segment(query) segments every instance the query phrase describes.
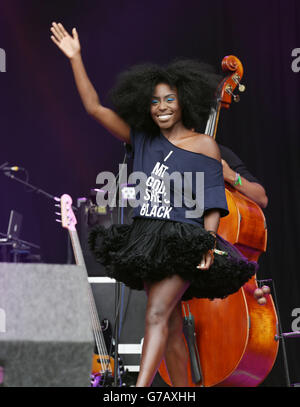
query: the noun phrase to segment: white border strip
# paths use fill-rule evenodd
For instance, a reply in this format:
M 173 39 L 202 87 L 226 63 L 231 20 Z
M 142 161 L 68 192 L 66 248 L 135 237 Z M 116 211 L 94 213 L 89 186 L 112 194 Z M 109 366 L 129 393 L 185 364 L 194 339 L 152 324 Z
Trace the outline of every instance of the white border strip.
M 118 350 L 120 354 L 141 354 L 142 347 L 141 344 L 119 344 L 118 346 Z
M 112 279 L 108 277 L 88 277 L 88 282 L 91 283 L 114 283 L 117 281 L 114 279 Z
M 140 366 L 138 365 L 124 365 L 125 371 L 126 369 L 130 372 L 139 372 L 140 368 Z

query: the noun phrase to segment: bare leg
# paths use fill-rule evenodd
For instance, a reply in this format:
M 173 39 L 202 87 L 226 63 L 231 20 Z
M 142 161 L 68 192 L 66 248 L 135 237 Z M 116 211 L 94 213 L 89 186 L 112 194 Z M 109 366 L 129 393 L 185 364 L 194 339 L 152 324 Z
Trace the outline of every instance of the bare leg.
M 187 369 L 188 361 L 189 357 L 185 342 L 183 338 L 183 320 L 181 308 L 181 302 L 178 302 L 173 311 L 170 317 L 169 322 L 169 328 L 168 337 L 165 354 L 165 360 L 170 378 L 173 386 L 176 387 L 188 387 L 188 380 Z
M 189 282 L 183 280 L 177 275 L 175 275 L 153 284 L 147 288 L 148 298 L 146 313 L 145 328 L 145 333 L 139 375 L 137 380 L 136 387 L 145 387 L 150 386 L 158 368 L 164 356 L 165 351 L 168 339 L 168 321 L 176 305 L 189 285 Z

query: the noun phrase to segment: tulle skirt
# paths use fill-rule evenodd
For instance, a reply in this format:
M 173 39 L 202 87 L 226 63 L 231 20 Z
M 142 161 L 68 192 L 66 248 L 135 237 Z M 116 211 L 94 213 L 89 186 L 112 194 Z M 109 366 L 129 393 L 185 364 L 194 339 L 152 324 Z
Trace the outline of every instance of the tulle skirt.
M 156 219 L 134 218 L 133 222 L 129 225 L 114 224 L 107 228 L 100 226 L 95 227 L 91 232 L 89 238 L 90 250 L 94 253 L 96 260 L 104 266 L 108 276 L 122 282 L 132 289 L 143 290 L 145 282 L 156 282 L 176 274 L 185 280 L 189 281 L 190 285 L 184 294 L 181 300 L 188 300 L 192 298 L 224 298 L 237 291 L 257 272 L 258 266 L 256 262 L 249 261 L 232 245 L 217 234 L 216 251 L 214 255 L 214 262 L 208 270 L 202 270 L 197 268 L 201 261 L 203 255 L 210 249 L 214 248 L 215 238 L 202 227 L 187 223 Z

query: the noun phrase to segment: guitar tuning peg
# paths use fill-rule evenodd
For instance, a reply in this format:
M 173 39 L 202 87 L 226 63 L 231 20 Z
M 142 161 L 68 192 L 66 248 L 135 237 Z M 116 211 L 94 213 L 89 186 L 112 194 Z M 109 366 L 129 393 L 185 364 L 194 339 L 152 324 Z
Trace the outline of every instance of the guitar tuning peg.
M 61 213 L 59 212 L 55 212 L 56 215 L 61 216 Z
M 56 222 L 61 223 L 62 223 L 62 221 L 58 219 L 55 219 Z
M 55 207 L 59 207 L 60 209 L 61 205 L 59 204 L 55 204 Z
M 238 88 L 240 92 L 244 92 L 246 88 L 245 85 L 241 84 L 239 84 Z

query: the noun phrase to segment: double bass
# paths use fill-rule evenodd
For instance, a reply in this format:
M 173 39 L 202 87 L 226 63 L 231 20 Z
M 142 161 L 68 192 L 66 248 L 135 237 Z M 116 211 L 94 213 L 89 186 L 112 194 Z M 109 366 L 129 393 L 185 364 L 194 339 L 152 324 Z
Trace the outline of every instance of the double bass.
M 256 275 L 235 293 L 223 299 L 208 300 L 194 298 L 188 301 L 182 302 L 183 317 L 187 308 L 193 317 L 195 332 L 195 336 L 201 373 L 200 380 L 195 383 L 190 360 L 188 367 L 188 378 L 190 387 L 209 387 L 216 386 L 239 387 L 256 387 L 267 377 L 273 366 L 277 356 L 279 344 L 277 339 L 278 323 L 275 306 L 271 294 L 266 294 L 266 305 L 259 305 L 254 296 L 254 292 L 258 287 Z M 225 190 L 229 212 L 227 216 L 220 219 L 218 234 L 232 244 L 245 256 L 250 260 L 257 262 L 260 255 L 266 251 L 267 241 L 267 229 L 265 217 L 260 207 L 250 199 L 226 183 Z M 243 67 L 239 59 L 232 55 L 222 58 L 222 70 L 228 74 L 219 84 L 216 94 L 216 101 L 208 120 L 205 133 L 215 138 L 221 107 L 229 109 L 232 99 L 238 102 L 239 96 L 232 93 L 237 86 L 240 91 L 244 91 L 244 86 L 240 84 L 243 74 Z M 168 385 L 172 386 L 164 360 L 159 367 L 159 374 Z

